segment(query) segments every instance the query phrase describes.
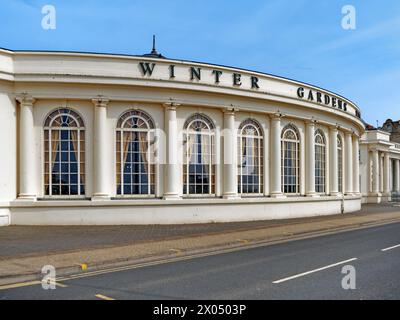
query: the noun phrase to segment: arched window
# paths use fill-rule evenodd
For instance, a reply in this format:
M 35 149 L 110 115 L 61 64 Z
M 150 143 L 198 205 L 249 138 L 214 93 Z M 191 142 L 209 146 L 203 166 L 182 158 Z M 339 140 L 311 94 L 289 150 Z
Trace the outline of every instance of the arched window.
M 341 193 L 343 193 L 343 144 L 342 139 L 339 134 L 337 138 L 338 160 L 338 191 Z
M 284 129 L 282 133 L 282 156 L 281 154 L 282 162 L 282 192 L 286 194 L 300 194 L 300 160 L 299 151 L 300 141 L 299 134 L 297 128 L 292 125 L 287 125 Z
M 255 120 L 248 119 L 241 124 L 238 135 L 238 194 L 263 194 L 263 134 L 260 126 Z
M 183 194 L 187 196 L 194 195 L 211 195 L 215 194 L 215 175 L 214 152 L 214 126 L 212 122 L 207 116 L 200 114 L 196 114 L 187 120 L 184 127 L 184 154 L 183 177 Z
M 326 192 L 326 145 L 324 133 L 320 130 L 317 130 L 315 134 L 315 184 L 316 192 L 322 194 Z
M 51 113 L 46 119 L 44 127 L 44 143 L 45 159 L 44 178 L 45 196 L 54 197 L 74 197 L 85 196 L 85 129 L 83 119 L 74 111 L 67 108 L 60 108 Z
M 117 196 L 155 196 L 155 172 L 154 151 L 152 147 L 155 142 L 154 134 L 155 130 L 154 122 L 148 114 L 143 111 L 137 110 L 131 110 L 124 113 L 120 118 L 117 124 L 116 135 L 116 154 Z

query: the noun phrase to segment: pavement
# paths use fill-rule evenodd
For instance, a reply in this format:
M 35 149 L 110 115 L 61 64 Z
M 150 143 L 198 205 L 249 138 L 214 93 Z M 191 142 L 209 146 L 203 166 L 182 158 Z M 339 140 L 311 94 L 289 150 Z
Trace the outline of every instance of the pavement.
M 393 222 L 385 225 L 370 227 L 270 245 L 261 245 L 190 258 L 147 265 L 105 270 L 82 275 L 57 279 L 57 286 L 55 290 L 44 290 L 39 283 L 18 287 L 0 288 L 0 300 L 26 299 L 45 300 L 182 300 L 190 299 L 201 300 L 243 300 L 292 299 L 341 300 L 400 299 L 400 222 Z M 343 283 L 353 285 L 343 287 Z
M 183 259 L 189 259 L 204 255 L 255 246 L 300 239 L 304 237 L 314 237 L 326 233 L 400 221 L 400 207 L 389 205 L 367 205 L 359 212 L 351 214 L 290 220 L 196 225 L 170 226 L 58 227 L 19 227 L 13 226 L 0 229 L 0 285 L 4 286 L 29 281 L 36 281 L 42 278 L 41 270 L 44 265 L 51 265 L 56 268 L 58 276 L 82 275 L 110 268 L 125 268 L 133 265 L 140 266 L 154 265 L 162 261 L 168 262 Z

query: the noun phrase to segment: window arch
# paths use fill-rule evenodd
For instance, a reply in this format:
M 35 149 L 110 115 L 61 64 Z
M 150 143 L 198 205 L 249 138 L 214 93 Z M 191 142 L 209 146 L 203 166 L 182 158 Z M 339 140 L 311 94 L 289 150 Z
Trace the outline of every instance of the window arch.
M 341 193 L 343 193 L 343 143 L 342 139 L 340 135 L 337 136 L 337 137 L 338 165 L 338 191 Z
M 326 193 L 326 141 L 325 136 L 322 130 L 318 129 L 315 133 L 315 184 L 316 192 L 321 194 Z
M 251 119 L 246 120 L 240 125 L 238 135 L 238 194 L 263 194 L 264 185 L 263 184 L 263 133 L 259 123 Z
M 281 138 L 282 150 L 281 158 L 282 164 L 282 192 L 286 194 L 300 194 L 300 156 L 299 152 L 300 142 L 300 136 L 298 131 L 296 127 L 290 124 L 283 129 Z
M 154 150 L 153 146 L 155 142 L 155 127 L 154 122 L 150 116 L 145 112 L 140 110 L 131 110 L 124 113 L 118 121 L 116 132 L 116 164 L 117 196 L 155 196 L 155 171 Z
M 213 122 L 206 116 L 202 114 L 195 114 L 187 120 L 184 126 L 184 146 L 183 151 L 184 155 L 183 176 L 183 194 L 187 196 L 194 195 L 215 195 L 215 169 L 214 152 L 215 128 Z
M 74 111 L 68 108 L 59 108 L 51 113 L 45 120 L 44 129 L 44 156 L 45 162 L 44 167 L 44 178 L 45 196 L 54 197 L 81 197 L 85 196 L 85 128 L 84 123 L 80 115 Z

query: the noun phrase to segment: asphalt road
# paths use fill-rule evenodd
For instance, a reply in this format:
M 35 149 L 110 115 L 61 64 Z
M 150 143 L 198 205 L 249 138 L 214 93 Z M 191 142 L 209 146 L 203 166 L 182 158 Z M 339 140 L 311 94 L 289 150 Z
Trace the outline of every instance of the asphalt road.
M 27 286 L 0 291 L 0 299 L 116 299 L 220 299 L 224 300 L 237 299 L 400 299 L 400 222 L 387 225 L 339 233 L 267 246 L 253 248 L 203 257 L 122 271 L 111 271 L 106 273 L 60 282 L 55 290 L 45 290 L 39 285 Z M 356 290 L 343 290 L 341 281 L 346 275 L 342 273 L 342 268 L 348 265 L 354 266 L 356 273 Z
M 81 249 L 92 249 L 127 245 L 157 241 L 214 234 L 279 226 L 292 225 L 296 223 L 315 222 L 328 220 L 342 220 L 344 215 L 340 215 L 302 218 L 298 219 L 278 220 L 259 221 L 232 223 L 220 223 L 185 225 L 171 225 L 115 226 L 11 226 L 4 228 L 0 228 L 0 260 L 16 257 L 73 251 Z M 371 214 L 396 212 L 400 209 L 390 204 L 370 205 L 363 206 L 361 211 L 347 216 L 356 217 L 367 216 Z

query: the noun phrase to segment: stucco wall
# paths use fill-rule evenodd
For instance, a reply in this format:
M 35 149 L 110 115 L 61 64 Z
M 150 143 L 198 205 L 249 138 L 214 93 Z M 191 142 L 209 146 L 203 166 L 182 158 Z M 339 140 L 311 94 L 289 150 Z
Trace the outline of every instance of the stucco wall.
M 15 101 L 12 96 L 12 87 L 1 82 L 0 83 L 0 130 L 1 134 L 0 153 L 0 225 L 7 225 L 9 221 L 9 209 L 1 206 L 6 206 L 6 203 L 15 199 L 17 191 L 17 133 L 16 120 L 17 118 Z
M 317 200 L 303 199 L 299 202 L 295 199 L 288 199 L 284 201 L 271 199 L 233 202 L 222 200 L 210 200 L 184 201 L 180 203 L 165 203 L 159 204 L 155 202 L 147 204 L 143 203 L 130 206 L 128 202 L 123 205 L 116 203 L 111 204 L 74 206 L 68 205 L 55 207 L 51 205 L 25 206 L 12 208 L 12 224 L 18 225 L 123 225 L 136 224 L 140 225 L 147 224 L 182 224 L 228 222 L 285 219 L 337 214 L 342 212 L 342 207 L 344 203 L 343 213 L 349 213 L 357 211 L 361 208 L 360 198 L 346 198 L 345 203 L 340 199 L 321 199 Z

